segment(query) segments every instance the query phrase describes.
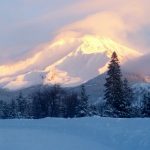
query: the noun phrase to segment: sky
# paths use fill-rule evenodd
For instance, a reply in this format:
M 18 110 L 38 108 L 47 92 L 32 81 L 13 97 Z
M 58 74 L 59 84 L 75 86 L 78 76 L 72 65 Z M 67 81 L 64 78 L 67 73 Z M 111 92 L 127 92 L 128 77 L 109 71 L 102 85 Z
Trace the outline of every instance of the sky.
M 8 0 L 0 1 L 0 54 L 0 64 L 4 64 L 8 62 L 13 61 L 19 60 L 33 51 L 33 49 L 52 40 L 56 37 L 58 37 L 67 33 L 77 32 L 81 34 L 95 34 L 104 37 L 110 38 L 116 41 L 129 47 L 145 53 L 149 53 L 150 33 L 150 12 L 149 8 L 150 2 L 149 0 L 60 0 L 14 0 L 12 1 Z

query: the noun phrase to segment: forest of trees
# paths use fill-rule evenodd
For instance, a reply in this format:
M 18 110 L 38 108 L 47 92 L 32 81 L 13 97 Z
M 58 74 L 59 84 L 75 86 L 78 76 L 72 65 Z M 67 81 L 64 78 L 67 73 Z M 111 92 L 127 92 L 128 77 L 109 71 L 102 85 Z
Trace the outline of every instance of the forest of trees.
M 88 97 L 86 93 L 84 85 L 81 86 L 81 92 L 77 94 L 76 92 L 71 92 L 66 91 L 58 85 L 54 85 L 53 87 L 46 87 L 32 94 L 30 98 L 25 98 L 22 93 L 20 93 L 17 99 L 7 103 L 3 101 L 0 101 L 0 118 L 4 119 L 23 118 L 31 118 L 36 119 L 48 117 L 61 117 L 65 118 L 82 117 L 89 116 L 93 115 L 90 110 L 91 109 L 93 108 L 88 105 Z
M 104 102 L 96 104 L 89 104 L 89 99 L 84 85 L 81 85 L 80 92 L 75 92 L 66 90 L 59 85 L 49 86 L 44 86 L 46 87 L 35 92 L 28 98 L 23 95 L 23 93 L 20 93 L 16 100 L 9 101 L 11 102 L 0 101 L 0 119 L 6 119 L 21 118 L 36 119 L 48 117 L 55 117 L 66 118 L 83 117 L 97 115 L 105 117 L 117 117 L 121 118 L 142 117 L 150 117 L 150 93 L 145 94 L 143 98 L 144 100 L 141 107 L 136 108 L 133 104 L 134 94 L 128 80 L 123 77 L 120 67 L 119 60 L 116 53 L 113 52 L 110 62 L 108 66 L 108 69 L 106 77 L 104 96 Z

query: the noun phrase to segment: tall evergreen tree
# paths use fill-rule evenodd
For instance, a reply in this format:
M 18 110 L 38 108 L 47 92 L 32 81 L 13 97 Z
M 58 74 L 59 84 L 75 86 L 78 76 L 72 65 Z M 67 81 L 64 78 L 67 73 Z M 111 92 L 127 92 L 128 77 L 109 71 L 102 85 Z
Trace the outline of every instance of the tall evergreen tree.
M 150 92 L 146 94 L 145 93 L 144 98 L 143 104 L 142 113 L 143 117 L 150 117 Z
M 72 118 L 77 116 L 78 114 L 78 108 L 79 102 L 78 95 L 76 93 L 72 93 L 68 95 L 65 100 L 65 113 L 64 117 L 68 118 Z
M 107 78 L 106 76 L 105 91 L 104 99 L 106 100 L 107 114 L 113 117 L 124 117 L 126 112 L 124 101 L 124 96 L 123 91 L 124 93 L 123 86 L 122 75 L 120 67 L 118 58 L 116 52 L 113 52 L 110 63 L 108 67 Z
M 4 101 L 0 101 L 0 118 L 4 119 L 8 119 L 9 117 L 9 113 L 10 113 L 9 109 L 9 105 L 5 102 Z
M 132 109 L 131 106 L 132 108 L 131 104 L 132 106 L 133 97 L 133 92 L 130 86 L 129 87 L 129 83 L 127 79 L 124 79 L 123 83 L 123 87 L 124 101 L 125 113 L 125 117 L 132 117 L 132 111 L 131 113 Z
M 83 117 L 88 116 L 88 97 L 85 90 L 85 86 L 83 84 L 81 87 L 81 92 L 79 96 L 79 103 L 77 107 L 78 107 L 78 112 L 77 117 Z
M 35 119 L 37 119 L 45 117 L 44 115 L 43 117 L 43 111 L 42 106 L 41 102 L 42 104 L 42 96 L 41 91 L 37 91 L 36 94 L 35 92 L 32 98 L 33 99 L 32 102 L 32 117 Z
M 22 93 L 20 93 L 17 99 L 17 117 L 20 118 L 26 118 L 27 110 L 27 102 L 25 98 L 23 97 Z
M 10 105 L 10 118 L 12 119 L 17 117 L 17 105 L 15 101 L 13 100 L 12 99 L 9 105 Z
M 60 86 L 61 85 L 54 85 L 51 90 L 50 92 L 49 105 L 49 116 L 52 117 L 59 117 L 61 109 L 60 111 L 60 102 L 61 104 L 63 90 L 62 89 Z
M 3 101 L 0 100 L 0 119 L 2 119 L 4 115 L 3 110 Z

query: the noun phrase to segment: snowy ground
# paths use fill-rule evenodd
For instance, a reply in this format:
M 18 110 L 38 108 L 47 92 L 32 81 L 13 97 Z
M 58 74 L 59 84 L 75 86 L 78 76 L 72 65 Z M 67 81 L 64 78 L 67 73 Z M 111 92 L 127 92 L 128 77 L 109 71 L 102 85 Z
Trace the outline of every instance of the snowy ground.
M 94 118 L 69 119 L 55 119 L 49 118 L 38 120 L 0 120 L 0 150 L 150 150 L 150 119 L 114 119 L 94 117 Z

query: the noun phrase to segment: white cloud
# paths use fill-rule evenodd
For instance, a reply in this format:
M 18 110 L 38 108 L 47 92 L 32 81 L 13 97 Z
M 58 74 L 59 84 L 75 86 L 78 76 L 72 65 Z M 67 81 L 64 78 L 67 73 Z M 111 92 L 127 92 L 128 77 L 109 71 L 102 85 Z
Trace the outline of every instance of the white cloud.
M 134 49 L 142 49 L 143 52 L 148 45 L 144 46 L 145 42 L 149 40 L 144 35 L 140 36 L 144 29 L 145 30 L 145 26 L 150 26 L 149 0 L 135 0 L 137 1 L 129 0 L 78 0 L 74 1 L 72 0 L 68 1 L 62 0 L 63 1 L 55 0 L 57 1 L 41 0 L 24 0 L 20 2 L 16 0 L 15 1 L 3 4 L 0 7 L 2 7 L 1 12 L 1 20 L 2 24 L 0 26 L 1 31 L 0 40 L 0 52 L 3 51 L 3 59 L 0 55 L 0 60 L 3 60 L 4 65 L 9 59 L 18 58 L 22 58 L 22 54 L 27 56 L 33 49 L 33 47 L 36 47 L 41 44 L 45 43 L 57 33 L 66 34 L 63 32 L 67 32 L 74 31 L 79 32 L 79 34 L 90 33 L 98 34 L 102 36 L 106 36 L 111 38 Z M 14 14 L 12 16 L 12 9 L 14 10 Z M 27 54 L 24 54 L 25 50 Z

